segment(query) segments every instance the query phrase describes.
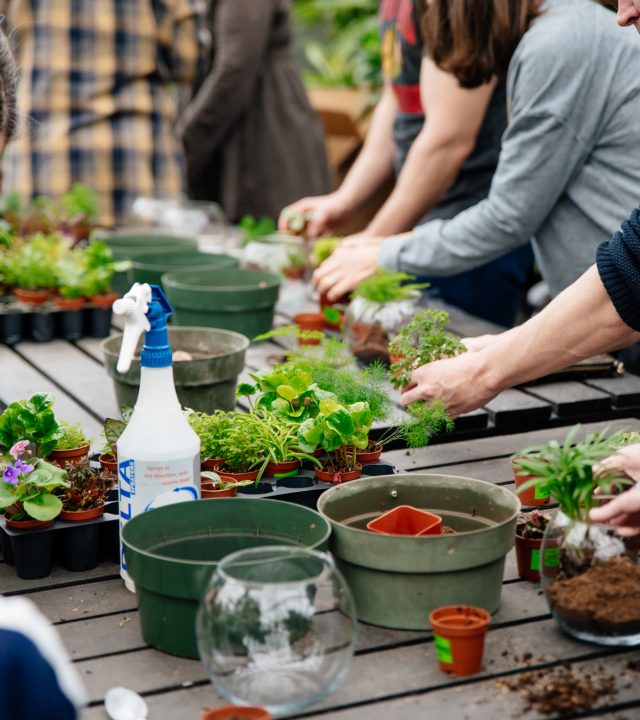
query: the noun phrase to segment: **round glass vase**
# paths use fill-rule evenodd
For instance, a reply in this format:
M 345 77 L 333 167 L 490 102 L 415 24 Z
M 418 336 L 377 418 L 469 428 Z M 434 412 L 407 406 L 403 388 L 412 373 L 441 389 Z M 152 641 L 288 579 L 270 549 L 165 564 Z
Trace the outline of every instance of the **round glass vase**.
M 546 529 L 540 553 L 540 571 L 542 586 L 552 615 L 565 632 L 581 640 L 599 644 L 632 646 L 640 644 L 640 562 L 636 542 L 620 537 L 610 525 L 572 520 L 559 509 L 551 519 Z
M 236 705 L 260 705 L 275 715 L 294 712 L 321 699 L 336 688 L 346 675 L 353 653 L 355 634 L 353 603 L 349 590 L 329 555 L 302 547 L 286 546 L 265 546 L 231 553 L 219 563 L 198 611 L 196 626 L 200 656 L 214 686 L 226 698 Z

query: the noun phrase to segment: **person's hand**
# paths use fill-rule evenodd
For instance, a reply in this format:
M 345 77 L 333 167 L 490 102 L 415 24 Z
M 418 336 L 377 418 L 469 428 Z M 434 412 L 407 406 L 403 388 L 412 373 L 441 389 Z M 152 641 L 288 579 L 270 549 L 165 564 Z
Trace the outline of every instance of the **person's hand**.
M 344 237 L 341 243 L 342 247 L 359 247 L 366 245 L 380 244 L 383 238 L 372 237 L 364 232 L 360 232 Z
M 501 336 L 497 334 L 484 334 L 486 335 L 468 338 L 462 338 L 462 342 L 469 352 L 477 352 L 485 348 Z
M 346 219 L 350 210 L 337 192 L 322 196 L 305 197 L 286 207 L 297 212 L 309 213 L 310 217 L 305 231 L 308 238 L 313 239 L 332 233 Z M 279 231 L 287 232 L 287 224 L 286 217 L 281 213 L 278 222 Z
M 640 443 L 622 448 L 614 455 L 604 460 L 600 465 L 606 470 L 617 469 L 623 472 L 636 482 L 635 485 L 600 507 L 593 508 L 590 512 L 590 518 L 597 522 L 606 522 L 615 527 L 619 535 L 629 537 L 640 534 Z
M 323 263 L 316 270 L 313 275 L 313 283 L 321 293 L 325 293 L 329 300 L 335 301 L 343 295 L 354 290 L 360 282 L 374 274 L 378 267 L 380 242 L 374 242 L 348 247 L 341 246 Z
M 403 389 L 402 401 L 405 406 L 416 401 L 438 399 L 444 403 L 452 417 L 471 411 L 483 406 L 495 396 L 496 392 L 490 388 L 478 362 L 476 353 L 464 353 L 455 357 L 434 361 L 418 368 L 411 375 L 410 385 Z

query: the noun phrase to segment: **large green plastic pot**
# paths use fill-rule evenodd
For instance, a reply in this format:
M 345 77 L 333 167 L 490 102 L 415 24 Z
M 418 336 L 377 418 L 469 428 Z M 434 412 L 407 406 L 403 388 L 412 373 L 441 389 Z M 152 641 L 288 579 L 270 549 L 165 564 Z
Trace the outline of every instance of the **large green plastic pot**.
M 197 269 L 203 267 L 214 269 L 223 269 L 236 268 L 240 265 L 238 259 L 224 254 L 205 253 L 193 251 L 171 251 L 166 253 L 146 252 L 138 256 L 133 261 L 130 275 L 133 282 L 146 283 L 160 285 L 162 275 L 173 270 L 186 269 Z
M 174 310 L 174 319 L 177 325 L 196 325 L 228 329 L 243 333 L 250 339 L 272 328 L 274 308 L 279 296 L 280 276 L 263 271 L 237 269 L 227 270 L 215 270 L 202 269 L 171 272 L 162 276 L 162 285 Z
M 149 511 L 136 516 L 123 526 L 122 536 L 128 573 L 135 583 L 143 638 L 149 644 L 170 654 L 198 658 L 195 623 L 197 609 L 219 560 L 235 550 L 268 545 L 296 545 L 325 550 L 331 530 L 328 522 L 312 510 L 290 503 L 247 498 L 224 498 L 174 504 Z
M 462 477 L 413 473 L 366 478 L 342 484 L 324 493 L 318 501 L 318 511 L 331 522 L 333 531 L 331 549 L 353 594 L 359 620 L 387 628 L 427 630 L 429 612 L 437 607 L 460 604 L 479 606 L 493 613 L 499 608 L 505 557 L 514 544 L 515 528 L 520 502 L 512 492 L 490 483 Z M 410 537 L 377 534 L 366 530 L 366 522 L 399 505 L 411 505 L 443 516 L 443 523 L 461 531 L 451 534 Z
M 244 368 L 246 351 L 250 341 L 243 335 L 231 331 L 200 327 L 168 327 L 169 342 L 173 351 L 182 350 L 188 352 L 193 356 L 193 360 L 173 362 L 174 382 L 180 405 L 202 412 L 211 413 L 217 409 L 229 411 L 234 409 L 237 378 Z M 132 362 L 129 370 L 123 374 L 118 372 L 116 368 L 123 335 L 119 333 L 104 340 L 101 345 L 107 371 L 113 381 L 119 407 L 132 407 L 136 402 L 140 381 L 140 366 L 139 353 L 143 340 L 139 342 L 138 353 Z
M 163 253 L 172 253 L 179 250 L 197 256 L 197 237 L 182 236 L 144 230 L 136 231 L 131 230 L 100 234 L 99 239 L 104 242 L 111 248 L 115 261 L 128 260 L 133 260 L 148 253 L 158 254 Z M 130 272 L 124 271 L 115 273 L 112 279 L 112 288 L 122 296 L 128 291 L 132 283 Z

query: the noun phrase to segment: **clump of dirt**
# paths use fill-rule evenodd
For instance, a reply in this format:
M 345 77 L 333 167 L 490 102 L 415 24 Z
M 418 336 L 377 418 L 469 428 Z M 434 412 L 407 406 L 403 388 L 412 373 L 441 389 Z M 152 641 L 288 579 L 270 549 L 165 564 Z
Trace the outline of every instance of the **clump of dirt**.
M 563 716 L 591 709 L 601 698 L 615 695 L 617 691 L 615 678 L 600 668 L 590 674 L 577 674 L 567 665 L 551 670 L 542 670 L 525 672 L 512 680 L 499 680 L 497 684 L 519 694 L 527 704 L 522 712 L 527 712 L 533 709 L 542 714 Z
M 598 562 L 581 574 L 570 578 L 557 580 L 548 586 L 548 592 L 555 614 L 573 628 L 596 634 L 628 634 L 640 632 L 640 566 L 626 556 L 619 556 L 603 562 Z
M 377 322 L 372 327 L 360 322 L 355 322 L 356 332 L 350 336 L 350 349 L 353 355 L 359 359 L 369 363 L 375 360 L 380 360 L 385 362 L 389 362 L 388 345 L 390 339 L 388 335 Z

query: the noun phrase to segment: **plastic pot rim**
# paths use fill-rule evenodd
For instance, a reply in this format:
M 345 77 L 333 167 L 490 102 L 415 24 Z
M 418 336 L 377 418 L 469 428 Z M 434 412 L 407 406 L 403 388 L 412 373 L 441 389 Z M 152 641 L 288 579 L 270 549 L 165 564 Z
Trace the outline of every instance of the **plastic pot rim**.
M 268 272 L 257 270 L 241 270 L 248 278 L 249 274 L 261 277 L 253 284 L 225 284 L 217 285 L 197 283 L 189 283 L 181 282 L 182 278 L 203 270 L 199 269 L 195 270 L 187 269 L 183 269 L 164 273 L 161 278 L 163 287 L 169 287 L 175 289 L 208 293 L 215 292 L 225 292 L 230 293 L 235 292 L 261 290 L 267 290 L 278 288 L 281 284 L 281 278 L 277 275 Z

